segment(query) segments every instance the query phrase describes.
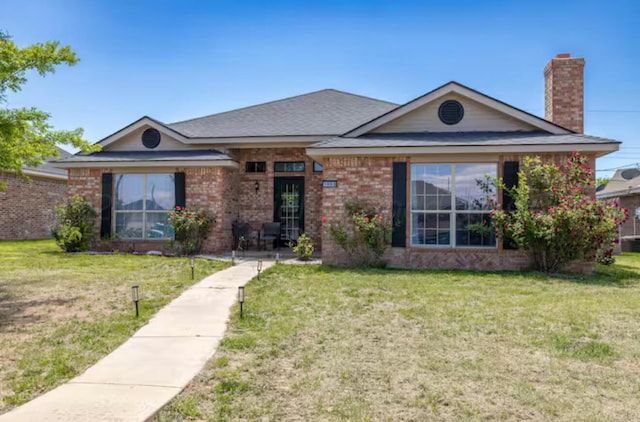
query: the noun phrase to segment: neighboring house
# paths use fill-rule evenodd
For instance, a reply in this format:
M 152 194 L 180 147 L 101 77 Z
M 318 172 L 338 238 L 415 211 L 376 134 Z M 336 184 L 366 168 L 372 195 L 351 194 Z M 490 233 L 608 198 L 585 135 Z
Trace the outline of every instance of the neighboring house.
M 247 222 L 258 229 L 264 222 L 281 221 L 283 239 L 296 238 L 302 231 L 312 236 L 326 263 L 340 263 L 345 256 L 327 235 L 320 220 L 325 216 L 327 225 L 345 221 L 344 202 L 355 197 L 371 202 L 396 223 L 393 232 L 393 247 L 387 255 L 390 265 L 406 267 L 501 269 L 520 269 L 530 264 L 524 253 L 505 249 L 495 237 L 480 236 L 468 226 L 487 219 L 489 211 L 476 180 L 487 175 L 503 177 L 507 183 L 515 183 L 520 162 L 526 155 L 540 155 L 547 160 L 563 160 L 576 150 L 589 156 L 592 167 L 596 158 L 619 149 L 618 141 L 583 135 L 583 60 L 564 54 L 552 59 L 545 69 L 546 120 L 455 82 L 450 82 L 402 105 L 329 89 L 254 106 L 170 124 L 144 117 L 100 141 L 102 152 L 59 160 L 58 165 L 69 170 L 69 195 L 83 195 L 102 213 L 97 225 L 103 239 L 96 247 L 143 250 L 163 248 L 159 237 L 169 209 L 176 204 L 202 210 L 218 218 L 205 245 L 207 252 L 229 252 L 233 243 L 231 230 L 233 221 Z
M 617 170 L 607 185 L 603 187 L 597 187 L 596 196 L 599 200 L 617 200 L 619 207 L 628 209 L 629 213 L 629 218 L 620 228 L 620 250 L 626 252 L 640 252 L 640 169 L 634 168 Z
M 21 240 L 42 239 L 51 237 L 51 230 L 56 222 L 55 207 L 67 200 L 67 171 L 53 166 L 50 162 L 54 159 L 50 159 L 37 168 L 25 167 L 22 172 L 29 178 L 26 179 L 9 172 L 0 172 L 0 181 L 7 184 L 5 192 L 0 191 L 0 240 Z M 67 159 L 73 155 L 59 148 L 60 159 Z

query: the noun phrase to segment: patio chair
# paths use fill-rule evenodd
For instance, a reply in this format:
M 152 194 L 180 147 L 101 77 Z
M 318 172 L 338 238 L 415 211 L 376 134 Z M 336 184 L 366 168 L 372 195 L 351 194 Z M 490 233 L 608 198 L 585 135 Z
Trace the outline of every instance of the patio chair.
M 281 223 L 279 222 L 272 222 L 270 223 L 264 223 L 262 227 L 262 233 L 261 240 L 263 243 L 264 250 L 267 250 L 267 243 L 268 241 L 272 242 L 272 250 L 273 248 L 273 242 L 275 242 L 275 246 L 279 252 L 280 241 Z
M 259 248 L 259 234 L 247 223 L 232 223 L 232 232 L 234 239 L 234 249 L 237 250 L 241 246 L 244 250 L 249 248 L 251 241 L 256 241 L 256 247 Z

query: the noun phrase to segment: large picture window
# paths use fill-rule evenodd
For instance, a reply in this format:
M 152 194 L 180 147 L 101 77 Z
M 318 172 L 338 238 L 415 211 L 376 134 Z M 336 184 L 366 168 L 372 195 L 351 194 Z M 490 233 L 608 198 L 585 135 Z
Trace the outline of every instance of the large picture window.
M 411 244 L 457 247 L 494 247 L 496 242 L 493 230 L 477 230 L 479 226 L 490 227 L 490 209 L 487 199 L 478 182 L 485 180 L 485 175 L 492 177 L 497 176 L 497 164 L 412 164 L 411 169 Z
M 175 183 L 174 174 L 116 174 L 115 179 L 115 228 L 114 233 L 117 238 L 124 239 L 165 239 L 173 237 L 173 232 L 168 222 L 168 211 L 175 206 Z

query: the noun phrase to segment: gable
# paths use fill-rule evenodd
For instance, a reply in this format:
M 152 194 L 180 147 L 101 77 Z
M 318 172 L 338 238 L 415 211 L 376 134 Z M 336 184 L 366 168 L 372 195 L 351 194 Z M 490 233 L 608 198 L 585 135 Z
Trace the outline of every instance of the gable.
M 532 125 L 456 93 L 449 93 L 375 129 L 369 133 L 405 133 L 428 132 L 467 132 L 471 131 L 488 132 L 517 131 L 535 131 L 539 129 Z M 452 125 L 447 125 L 440 120 L 438 113 L 440 105 L 447 100 L 456 100 L 464 107 L 464 116 L 459 123 Z
M 174 137 L 169 135 L 166 131 L 160 131 L 161 136 L 161 140 L 158 146 L 152 149 L 149 149 L 144 146 L 141 141 L 143 132 L 151 127 L 146 125 L 145 125 L 124 135 L 120 138 L 109 145 L 104 147 L 104 151 L 162 151 L 188 149 L 190 146 L 185 144 Z
M 382 115 L 342 135 L 344 137 L 354 138 L 369 133 L 374 133 L 378 130 L 383 130 L 387 133 L 400 130 L 410 130 L 414 132 L 438 131 L 437 109 L 442 103 L 442 99 L 448 96 L 456 96 L 463 99 L 471 105 L 471 118 L 468 125 L 470 131 L 513 131 L 514 125 L 517 131 L 530 131 L 537 130 L 552 134 L 570 134 L 574 132 L 542 118 L 531 114 L 460 84 L 456 82 L 450 82 Z M 440 130 L 451 132 L 461 132 L 465 131 L 459 123 L 450 126 L 444 125 L 440 126 Z M 423 123 L 426 118 L 431 119 L 427 122 L 437 125 L 434 129 L 428 128 Z M 401 125 L 393 126 L 382 129 L 381 128 L 395 121 L 400 121 Z M 405 117 L 419 110 L 421 111 L 410 118 Z M 436 114 L 429 108 L 429 104 L 436 109 Z M 505 130 L 500 127 L 512 128 Z

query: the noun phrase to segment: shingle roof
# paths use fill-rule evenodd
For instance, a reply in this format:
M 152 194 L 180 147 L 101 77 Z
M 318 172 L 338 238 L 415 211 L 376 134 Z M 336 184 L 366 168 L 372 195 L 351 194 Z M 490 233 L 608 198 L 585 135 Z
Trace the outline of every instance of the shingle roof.
M 637 194 L 640 187 L 640 170 L 635 168 L 628 168 L 626 169 L 620 169 L 616 171 L 607 185 L 602 189 L 596 192 L 596 197 L 604 199 L 609 197 L 630 195 L 633 194 Z
M 308 135 L 339 135 L 397 107 L 397 104 L 326 88 L 319 91 L 221 113 L 169 124 L 167 126 L 188 137 L 230 137 Z
M 547 144 L 551 145 L 564 144 L 608 144 L 621 142 L 610 139 L 580 134 L 569 134 L 555 135 L 544 132 L 427 132 L 423 133 L 381 134 L 366 135 L 355 138 L 339 137 L 313 144 L 310 148 L 352 148 L 375 147 L 418 147 L 441 146 L 472 146 L 495 145 L 534 145 Z
M 51 157 L 38 167 L 24 167 L 24 170 L 27 170 L 36 172 L 49 174 L 61 176 L 67 176 L 67 170 L 54 167 L 52 163 L 60 159 L 66 159 L 73 156 L 72 154 L 58 147 L 59 157 Z
M 229 156 L 216 150 L 175 150 L 173 151 L 104 151 L 83 155 L 76 155 L 57 160 L 56 163 L 73 163 L 84 162 L 88 163 L 97 162 L 117 162 L 138 161 L 142 160 L 149 161 L 174 161 L 178 160 L 201 161 L 207 161 L 230 160 Z

